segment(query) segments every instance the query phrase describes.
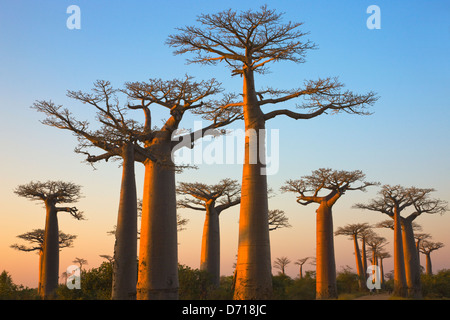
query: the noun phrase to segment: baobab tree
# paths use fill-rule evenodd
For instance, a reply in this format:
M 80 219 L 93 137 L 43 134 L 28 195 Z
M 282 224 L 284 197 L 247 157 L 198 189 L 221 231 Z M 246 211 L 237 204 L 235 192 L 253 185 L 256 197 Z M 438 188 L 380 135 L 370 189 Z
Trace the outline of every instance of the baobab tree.
M 237 180 L 227 179 L 221 180 L 218 184 L 209 185 L 202 183 L 194 183 L 180 182 L 177 187 L 177 194 L 185 196 L 183 199 L 178 200 L 178 207 L 185 208 L 205 212 L 205 217 L 202 240 L 201 253 L 200 269 L 208 272 L 212 277 L 214 285 L 218 286 L 220 281 L 220 227 L 219 216 L 225 210 L 240 203 L 240 186 Z
M 427 240 L 423 240 L 420 245 L 420 252 L 426 255 L 426 273 L 427 275 L 431 275 L 433 274 L 432 270 L 431 255 L 432 252 L 441 248 L 445 245 L 441 242 L 434 242 Z
M 288 180 L 282 188 L 282 192 L 292 192 L 297 194 L 297 202 L 302 205 L 308 205 L 312 203 L 320 204 L 316 212 L 316 299 L 332 299 L 337 298 L 336 271 L 334 249 L 334 238 L 333 229 L 332 208 L 335 203 L 345 192 L 356 190 L 365 191 L 367 187 L 377 185 L 378 183 L 365 181 L 365 175 L 360 170 L 350 171 L 340 171 L 322 168 L 312 172 L 310 176 L 305 176 L 298 180 Z M 328 191 L 328 194 L 319 196 L 319 191 Z
M 117 158 L 122 159 L 122 175 L 117 220 L 117 226 L 115 234 L 116 240 L 114 246 L 114 258 L 117 262 L 113 269 L 113 278 L 112 299 L 136 299 L 136 269 L 137 241 L 136 237 L 137 229 L 137 203 L 135 176 L 135 161 L 141 161 L 150 156 L 145 149 L 139 143 L 138 136 L 142 134 L 143 128 L 135 121 L 131 119 L 126 119 L 126 111 L 120 104 L 118 95 L 120 91 L 114 88 L 109 81 L 97 80 L 90 92 L 75 91 L 69 90 L 66 95 L 75 101 L 87 105 L 96 111 L 97 120 L 101 126 L 99 130 L 90 130 L 88 120 L 77 120 L 69 109 L 50 101 L 36 101 L 32 107 L 39 112 L 43 113 L 48 117 L 41 122 L 49 126 L 70 131 L 77 137 L 79 144 L 76 148 L 75 152 L 87 155 L 86 161 L 90 164 Z M 92 148 L 101 149 L 103 153 L 99 155 L 90 155 Z
M 177 218 L 176 211 L 175 163 L 172 158 L 174 151 L 184 147 L 193 148 L 195 140 L 201 138 L 206 134 L 219 133 L 216 129 L 227 125 L 242 118 L 241 110 L 234 105 L 234 95 L 228 94 L 221 100 L 212 100 L 215 96 L 223 91 L 218 82 L 213 79 L 206 81 L 195 82 L 192 77 L 186 76 L 185 78 L 166 81 L 159 79 L 151 79 L 147 82 L 134 82 L 126 83 L 123 91 L 129 98 L 128 108 L 143 111 L 145 117 L 144 134 L 139 138 L 149 152 L 157 157 L 157 161 L 150 157 L 143 161 L 145 169 L 142 209 L 137 295 L 137 299 L 178 299 L 178 289 Z M 209 120 L 210 124 L 196 131 L 178 137 L 180 122 L 186 112 L 201 114 L 203 119 Z M 159 106 L 166 110 L 170 116 L 159 129 L 153 127 L 150 107 Z
M 353 240 L 354 246 L 354 251 L 356 262 L 356 268 L 358 276 L 360 290 L 365 287 L 366 277 L 365 277 L 367 269 L 364 269 L 358 242 L 358 238 L 361 233 L 369 229 L 370 225 L 367 223 L 359 223 L 357 224 L 349 224 L 343 227 L 340 227 L 336 230 L 335 235 L 342 235 L 349 236 Z
M 268 210 L 268 215 L 269 231 L 273 231 L 282 228 L 290 228 L 291 226 L 288 221 L 289 220 L 284 211 L 279 209 Z
M 438 213 L 442 214 L 447 210 L 447 206 L 446 202 L 436 199 L 430 198 L 430 194 L 436 190 L 429 188 L 421 188 L 411 187 L 407 188 L 397 185 L 396 186 L 384 185 L 379 193 L 380 197 L 369 202 L 369 204 L 358 204 L 354 207 L 385 213 L 394 220 L 394 295 L 407 296 L 417 298 L 421 298 L 420 269 L 415 243 L 413 225 L 413 221 L 423 213 L 427 213 L 431 214 Z M 408 209 L 413 209 L 412 213 L 404 217 L 400 214 Z
M 44 246 L 42 260 L 42 279 L 41 298 L 48 299 L 53 297 L 54 292 L 58 285 L 59 263 L 59 237 L 58 212 L 67 212 L 73 217 L 78 220 L 84 219 L 83 214 L 75 207 L 63 207 L 58 205 L 61 204 L 75 203 L 81 198 L 81 187 L 71 182 L 55 181 L 38 182 L 38 181 L 18 186 L 14 191 L 15 194 L 33 201 L 40 201 L 44 202 L 46 210 L 46 215 L 44 237 Z
M 385 251 L 383 249 L 379 252 L 378 253 L 379 260 L 380 274 L 381 285 L 382 289 L 384 285 L 384 269 L 383 260 L 387 258 L 390 258 L 391 256 L 389 252 Z
M 291 263 L 291 260 L 286 257 L 282 256 L 284 257 L 276 258 L 276 259 L 274 263 L 274 267 L 280 270 L 282 275 L 285 275 L 285 269 L 288 264 Z
M 77 257 L 71 262 L 79 264 L 80 271 L 82 270 L 82 266 L 88 264 L 88 261 L 86 259 Z
M 306 260 L 310 259 L 310 257 L 307 257 L 299 259 L 293 264 L 299 265 L 299 278 L 301 279 L 303 278 L 303 274 L 302 269 L 303 271 L 303 265 L 308 261 Z
M 15 244 L 11 245 L 10 247 L 17 250 L 27 252 L 32 252 L 37 251 L 39 258 L 38 286 L 38 293 L 39 295 L 41 290 L 42 276 L 42 268 L 44 243 L 44 239 L 45 231 L 42 229 L 35 229 L 30 232 L 25 233 L 17 236 L 17 237 L 30 243 L 30 246 Z M 68 248 L 72 247 L 74 240 L 78 237 L 75 235 L 66 234 L 59 230 L 59 249 Z
M 245 144 L 245 152 L 242 181 L 242 199 L 240 208 L 238 256 L 236 285 L 234 295 L 234 299 L 261 299 L 270 298 L 272 290 L 269 229 L 266 223 L 268 214 L 265 136 L 265 122 L 279 116 L 287 116 L 293 119 L 311 119 L 329 111 L 333 113 L 345 112 L 353 114 L 367 114 L 364 109 L 378 100 L 373 92 L 361 95 L 348 91 L 342 91 L 343 85 L 337 78 L 328 78 L 306 81 L 302 87 L 291 90 L 268 88 L 257 91 L 255 83 L 255 74 L 262 74 L 267 70 L 270 63 L 284 61 L 303 63 L 308 50 L 314 49 L 315 45 L 308 40 L 304 40 L 307 34 L 299 29 L 303 23 L 283 23 L 283 15 L 264 6 L 256 11 L 250 10 L 243 12 L 237 12 L 230 9 L 216 14 L 201 14 L 197 20 L 201 26 L 189 26 L 177 29 L 180 33 L 169 36 L 167 43 L 176 49 L 175 54 L 191 53 L 195 55 L 187 61 L 191 63 L 214 65 L 221 62 L 230 67 L 232 76 L 239 75 L 243 80 L 242 103 L 246 133 Z M 299 106 L 307 111 L 303 113 L 285 109 L 279 109 L 268 112 L 263 112 L 263 107 L 288 101 L 295 98 L 303 98 L 304 103 Z

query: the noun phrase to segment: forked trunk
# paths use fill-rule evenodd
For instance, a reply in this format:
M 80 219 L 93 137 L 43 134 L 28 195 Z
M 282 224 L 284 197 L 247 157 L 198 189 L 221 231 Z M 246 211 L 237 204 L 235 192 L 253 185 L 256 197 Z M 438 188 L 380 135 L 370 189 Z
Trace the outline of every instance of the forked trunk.
M 203 231 L 201 253 L 200 270 L 204 270 L 208 272 L 212 277 L 213 284 L 218 288 L 220 281 L 220 233 L 219 216 L 216 209 L 212 206 L 206 206 L 206 213 Z
M 238 256 L 236 270 L 236 281 L 234 295 L 234 299 L 239 300 L 269 299 L 272 295 L 272 281 L 268 213 L 267 180 L 265 172 L 265 125 L 263 114 L 258 106 L 255 92 L 253 71 L 245 71 L 244 76 L 243 98 L 244 104 L 244 116 L 246 133 L 245 144 L 245 156 L 243 168 L 239 226 Z
M 402 239 L 402 234 L 400 216 L 398 209 L 394 209 L 394 288 L 393 293 L 395 296 L 406 297 L 406 282 L 405 269 L 403 248 Z
M 331 207 L 327 206 L 326 202 L 322 202 L 316 212 L 316 289 L 316 299 L 337 299 L 336 268 L 335 262 L 334 245 L 332 211 Z
M 178 299 L 178 272 L 177 249 L 177 231 L 175 175 L 174 167 L 169 164 L 163 165 L 147 160 L 145 164 L 145 176 L 142 209 L 138 279 L 137 290 L 137 300 L 151 300 L 155 299 L 166 300 Z M 170 143 L 157 151 L 165 158 L 170 160 Z
M 412 224 L 412 221 L 406 219 L 402 219 L 402 233 L 403 237 L 402 238 L 404 254 L 406 280 L 408 293 L 408 297 L 414 298 L 418 299 L 422 297 L 421 289 L 420 274 L 420 266 L 418 260 Z
M 357 236 L 356 234 L 353 234 L 354 248 L 355 252 L 356 266 L 357 271 L 359 288 L 362 289 L 365 287 L 365 275 L 366 271 L 364 270 L 363 269 L 362 261 L 358 243 Z
M 112 300 L 132 300 L 136 299 L 137 267 L 137 201 L 135 177 L 134 150 L 132 143 L 128 143 L 124 148 L 123 157 L 123 170 L 117 224 L 115 238 L 113 273 Z
M 46 201 L 46 218 L 44 238 L 44 244 L 42 264 L 42 280 L 41 297 L 44 299 L 49 299 L 54 298 L 55 291 L 58 286 L 59 262 L 59 236 L 57 212 L 55 204 L 50 201 Z

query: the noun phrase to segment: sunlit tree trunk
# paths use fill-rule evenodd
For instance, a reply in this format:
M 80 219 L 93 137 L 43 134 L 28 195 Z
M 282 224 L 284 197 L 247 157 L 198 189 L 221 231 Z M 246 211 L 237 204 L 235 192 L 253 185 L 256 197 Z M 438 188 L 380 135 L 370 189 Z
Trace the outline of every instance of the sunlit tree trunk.
M 403 247 L 402 240 L 402 231 L 400 218 L 400 214 L 398 208 L 394 208 L 394 292 L 393 290 L 394 295 L 403 297 L 406 296 L 406 284 L 405 267 Z
M 168 164 L 170 157 L 170 143 L 162 142 L 154 152 L 166 160 L 166 164 L 155 163 L 149 159 L 144 163 L 145 167 L 144 189 L 143 193 L 141 227 L 137 292 L 137 300 L 151 300 L 158 299 L 165 300 L 178 299 L 178 272 L 177 249 L 177 228 L 176 205 L 175 171 L 173 165 Z
M 215 286 L 219 286 L 220 278 L 220 236 L 219 215 L 217 211 L 214 206 L 206 205 L 206 213 L 203 231 L 201 253 L 200 269 L 208 272 L 212 277 L 213 282 Z
M 58 285 L 59 263 L 59 236 L 57 212 L 55 205 L 51 200 L 45 200 L 46 210 L 46 217 L 44 239 L 44 245 L 42 263 L 42 280 L 41 297 L 44 299 L 50 299 L 54 297 L 54 293 Z
M 269 299 L 272 294 L 271 262 L 268 217 L 267 178 L 265 174 L 265 122 L 260 108 L 257 104 L 254 84 L 253 71 L 246 70 L 244 74 L 243 99 L 244 107 L 244 116 L 246 133 L 245 146 L 245 156 L 243 169 L 239 229 L 238 256 L 236 270 L 236 281 L 234 299 L 248 300 L 255 299 Z
M 115 236 L 116 238 L 114 252 L 112 300 L 131 300 L 136 299 L 137 267 L 136 259 L 137 255 L 137 199 L 135 177 L 134 152 L 133 144 L 131 142 L 124 146 L 123 159 L 123 169 L 117 225 Z
M 335 263 L 333 226 L 332 215 L 332 209 L 323 201 L 316 212 L 316 299 L 333 299 L 337 298 L 336 268 Z
M 420 274 L 420 267 L 417 255 L 417 250 L 415 244 L 414 234 L 413 230 L 412 221 L 408 219 L 402 219 L 402 233 L 403 237 L 402 238 L 404 254 L 405 268 L 406 281 L 408 290 L 408 296 L 416 299 L 422 297 L 421 291 Z
M 365 271 L 363 268 L 362 260 L 360 251 L 358 243 L 357 234 L 353 234 L 352 237 L 353 237 L 355 254 L 357 272 L 359 280 L 359 287 L 360 289 L 364 288 L 365 284 Z
M 366 238 L 364 235 L 362 238 L 362 245 L 361 243 L 362 249 L 362 258 L 363 274 L 366 275 L 367 269 L 367 262 L 366 245 Z

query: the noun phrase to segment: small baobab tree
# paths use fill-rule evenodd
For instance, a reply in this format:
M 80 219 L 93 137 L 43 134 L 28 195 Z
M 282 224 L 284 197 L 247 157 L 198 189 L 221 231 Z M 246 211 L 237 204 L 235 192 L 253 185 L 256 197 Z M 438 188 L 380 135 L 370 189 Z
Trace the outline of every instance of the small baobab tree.
M 209 185 L 202 183 L 194 183 L 180 182 L 177 187 L 177 193 L 186 197 L 177 201 L 180 208 L 186 208 L 205 212 L 205 217 L 202 240 L 201 253 L 200 269 L 208 272 L 212 277 L 214 285 L 218 286 L 220 279 L 220 227 L 219 216 L 225 210 L 240 203 L 240 186 L 238 181 L 226 178 L 222 180 L 217 184 Z
M 14 191 L 18 196 L 24 197 L 33 201 L 40 201 L 44 202 L 46 210 L 46 216 L 44 234 L 44 246 L 42 260 L 42 278 L 41 297 L 44 299 L 49 299 L 53 297 L 54 292 L 58 285 L 59 265 L 59 237 L 58 212 L 67 212 L 73 217 L 78 220 L 84 219 L 83 214 L 75 207 L 63 207 L 58 205 L 61 204 L 75 203 L 81 198 L 81 187 L 71 182 L 55 181 L 38 182 L 38 181 L 18 186 Z
M 365 174 L 358 170 L 354 171 L 340 171 L 322 168 L 312 172 L 310 176 L 305 176 L 298 180 L 288 180 L 282 188 L 283 192 L 292 192 L 297 194 L 297 202 L 302 205 L 308 205 L 312 203 L 320 204 L 316 212 L 316 299 L 332 299 L 337 298 L 336 269 L 334 250 L 334 238 L 333 229 L 332 208 L 335 203 L 345 192 L 355 190 L 365 191 L 367 187 L 377 185 L 378 183 L 365 181 Z M 327 191 L 328 194 L 319 196 L 320 191 Z
M 242 118 L 241 110 L 234 105 L 234 95 L 230 94 L 224 95 L 222 100 L 212 100 L 223 91 L 219 83 L 214 79 L 206 81 L 194 81 L 192 77 L 187 76 L 183 79 L 177 79 L 164 81 L 160 79 L 151 79 L 146 82 L 127 82 L 123 91 L 128 97 L 129 101 L 128 108 L 142 111 L 145 117 L 144 134 L 139 138 L 149 152 L 156 157 L 157 161 L 151 157 L 146 158 L 143 162 L 145 169 L 140 238 L 137 295 L 138 300 L 155 299 L 178 299 L 178 255 L 176 201 L 176 189 L 175 176 L 176 168 L 173 157 L 175 151 L 183 147 L 194 148 L 195 140 L 201 138 L 206 134 L 218 134 L 220 128 Z M 179 135 L 181 121 L 184 115 L 189 112 L 200 115 L 210 123 L 201 129 L 183 135 Z M 159 129 L 152 126 L 151 110 L 158 106 L 167 111 L 170 116 Z
M 362 95 L 342 90 L 343 84 L 336 78 L 324 78 L 304 82 L 298 89 L 277 89 L 273 88 L 257 89 L 254 74 L 263 74 L 271 63 L 285 61 L 304 63 L 307 51 L 315 48 L 314 44 L 304 37 L 308 34 L 300 30 L 302 23 L 284 22 L 281 14 L 264 6 L 257 10 L 238 12 L 231 9 L 214 14 L 201 14 L 198 18 L 199 26 L 189 26 L 177 29 L 180 33 L 169 36 L 167 43 L 176 49 L 175 54 L 195 54 L 188 62 L 210 65 L 222 63 L 231 68 L 231 76 L 240 75 L 243 83 L 241 106 L 243 110 L 246 134 L 242 184 L 242 199 L 240 208 L 238 253 L 236 285 L 234 295 L 234 299 L 266 299 L 271 297 L 272 287 L 269 229 L 266 222 L 268 218 L 267 173 L 265 154 L 266 121 L 279 116 L 286 116 L 292 119 L 310 119 L 324 114 L 328 111 L 333 113 L 346 112 L 352 114 L 367 114 L 364 109 L 378 100 L 373 92 Z M 270 105 L 286 102 L 295 98 L 304 99 L 300 107 L 306 112 L 298 112 L 286 109 L 279 109 L 267 112 L 262 110 Z
M 366 269 L 364 269 L 358 242 L 358 238 L 361 233 L 369 229 L 370 225 L 367 223 L 359 223 L 357 224 L 349 224 L 343 227 L 340 227 L 336 230 L 335 235 L 342 235 L 349 236 L 353 240 L 354 246 L 354 251 L 356 262 L 356 267 L 359 283 L 360 290 L 365 287 L 366 276 Z
M 282 275 L 285 275 L 285 269 L 288 264 L 291 263 L 291 260 L 286 257 L 282 256 L 284 257 L 276 258 L 276 259 L 274 263 L 274 267 L 280 270 Z
M 33 108 L 47 116 L 41 123 L 49 126 L 70 131 L 77 137 L 79 144 L 76 148 L 76 152 L 87 156 L 86 162 L 92 165 L 102 160 L 106 161 L 118 159 L 122 160 L 122 174 L 117 219 L 117 226 L 115 234 L 114 257 L 117 262 L 113 269 L 113 276 L 112 299 L 136 299 L 136 269 L 135 265 L 137 252 L 137 241 L 136 237 L 137 227 L 137 203 L 135 176 L 135 161 L 141 161 L 150 156 L 139 141 L 138 137 L 143 134 L 144 129 L 136 121 L 126 118 L 126 111 L 120 104 L 118 95 L 121 91 L 114 88 L 109 81 L 97 80 L 90 92 L 86 92 L 69 90 L 66 95 L 74 101 L 88 106 L 96 112 L 96 119 L 100 125 L 99 129 L 94 130 L 90 129 L 88 120 L 78 121 L 70 110 L 51 101 L 35 101 Z M 102 150 L 101 155 L 90 155 L 92 148 Z
M 432 269 L 431 254 L 432 252 L 441 248 L 445 245 L 441 242 L 434 242 L 427 240 L 423 240 L 420 245 L 420 252 L 424 254 L 426 257 L 426 273 L 427 275 L 431 275 L 433 274 Z
M 42 276 L 42 269 L 44 242 L 44 237 L 45 233 L 43 229 L 34 229 L 33 231 L 22 234 L 17 236 L 19 238 L 30 243 L 30 246 L 15 244 L 11 245 L 11 248 L 21 251 L 28 252 L 37 252 L 39 256 L 39 262 L 38 285 L 38 293 L 39 295 L 41 290 Z M 72 247 L 73 243 L 77 236 L 75 235 L 66 234 L 60 231 L 59 234 L 59 249 L 68 248 Z
M 306 257 L 304 258 L 298 259 L 294 264 L 298 265 L 299 267 L 299 278 L 302 279 L 303 279 L 303 265 L 307 262 L 310 257 Z
M 380 197 L 371 201 L 367 204 L 356 204 L 355 207 L 357 208 L 380 212 L 386 214 L 393 219 L 394 223 L 393 227 L 394 233 L 394 294 L 400 296 L 408 296 L 416 298 L 421 298 L 420 268 L 414 236 L 414 220 L 423 213 L 427 213 L 431 214 L 438 213 L 442 214 L 447 210 L 447 206 L 446 202 L 436 199 L 430 198 L 430 194 L 436 190 L 429 188 L 405 187 L 398 185 L 393 186 L 389 185 L 383 185 L 379 193 Z M 406 216 L 402 216 L 409 208 L 412 211 Z
M 416 240 L 416 248 L 418 256 L 418 261 L 420 265 L 420 245 L 421 241 L 426 240 L 431 238 L 431 235 L 427 233 L 414 233 L 414 237 Z

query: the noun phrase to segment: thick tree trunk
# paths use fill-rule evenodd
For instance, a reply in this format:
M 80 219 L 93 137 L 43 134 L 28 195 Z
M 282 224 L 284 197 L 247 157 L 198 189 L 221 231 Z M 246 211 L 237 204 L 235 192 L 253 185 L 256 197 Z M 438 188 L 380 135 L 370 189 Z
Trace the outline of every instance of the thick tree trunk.
M 432 273 L 433 275 L 432 270 L 431 255 L 432 254 L 428 253 L 426 255 L 426 274 L 428 275 L 432 275 Z
M 332 211 L 331 207 L 327 206 L 326 202 L 322 202 L 316 212 L 316 299 L 337 299 L 336 268 L 335 262 Z
M 253 71 L 245 71 L 244 76 L 243 96 L 244 108 L 244 116 L 246 133 L 245 146 L 245 156 L 243 170 L 240 211 L 238 251 L 238 256 L 236 270 L 236 281 L 234 299 L 246 300 L 263 299 L 270 299 L 272 295 L 272 281 L 268 213 L 267 180 L 265 173 L 265 125 L 263 114 L 258 106 L 255 92 Z
M 402 219 L 402 233 L 403 237 L 402 238 L 404 254 L 406 280 L 408 293 L 408 297 L 418 299 L 422 298 L 420 276 L 420 265 L 419 265 L 415 243 L 414 234 L 412 225 L 412 221 L 406 219 Z
M 38 295 L 41 295 L 42 280 L 43 262 L 43 249 L 40 249 L 39 252 L 39 270 L 38 289 Z
M 124 146 L 123 159 L 123 168 L 117 224 L 115 237 L 116 237 L 114 252 L 112 300 L 132 300 L 136 299 L 137 267 L 137 199 L 135 177 L 134 150 L 132 142 Z
M 396 296 L 405 297 L 407 289 L 406 284 L 404 257 L 402 239 L 402 234 L 400 216 L 398 209 L 394 209 L 394 287 L 393 294 Z
M 365 237 L 362 237 L 362 258 L 363 274 L 366 275 L 367 269 L 368 268 L 367 263 L 366 243 L 366 241 Z
M 149 300 L 158 299 L 165 300 L 178 299 L 178 275 L 177 246 L 177 227 L 175 181 L 175 171 L 173 165 L 163 165 L 147 160 L 145 164 L 145 176 L 142 209 L 138 279 L 137 290 L 137 300 Z M 164 159 L 170 159 L 170 143 L 157 150 Z
M 44 299 L 50 299 L 54 298 L 54 292 L 58 286 L 59 264 L 59 233 L 57 211 L 54 203 L 50 201 L 46 201 L 46 218 L 44 238 L 44 244 L 42 264 L 42 280 L 41 297 Z
M 206 206 L 206 213 L 203 231 L 201 253 L 200 270 L 204 270 L 208 272 L 212 277 L 213 282 L 216 287 L 218 287 L 220 282 L 220 234 L 219 215 L 216 209 L 212 206 Z
M 365 278 L 366 270 L 363 269 L 363 267 L 361 255 L 356 234 L 353 234 L 354 247 L 355 253 L 356 265 L 357 273 L 359 281 L 358 280 L 359 288 L 361 289 L 365 288 Z

